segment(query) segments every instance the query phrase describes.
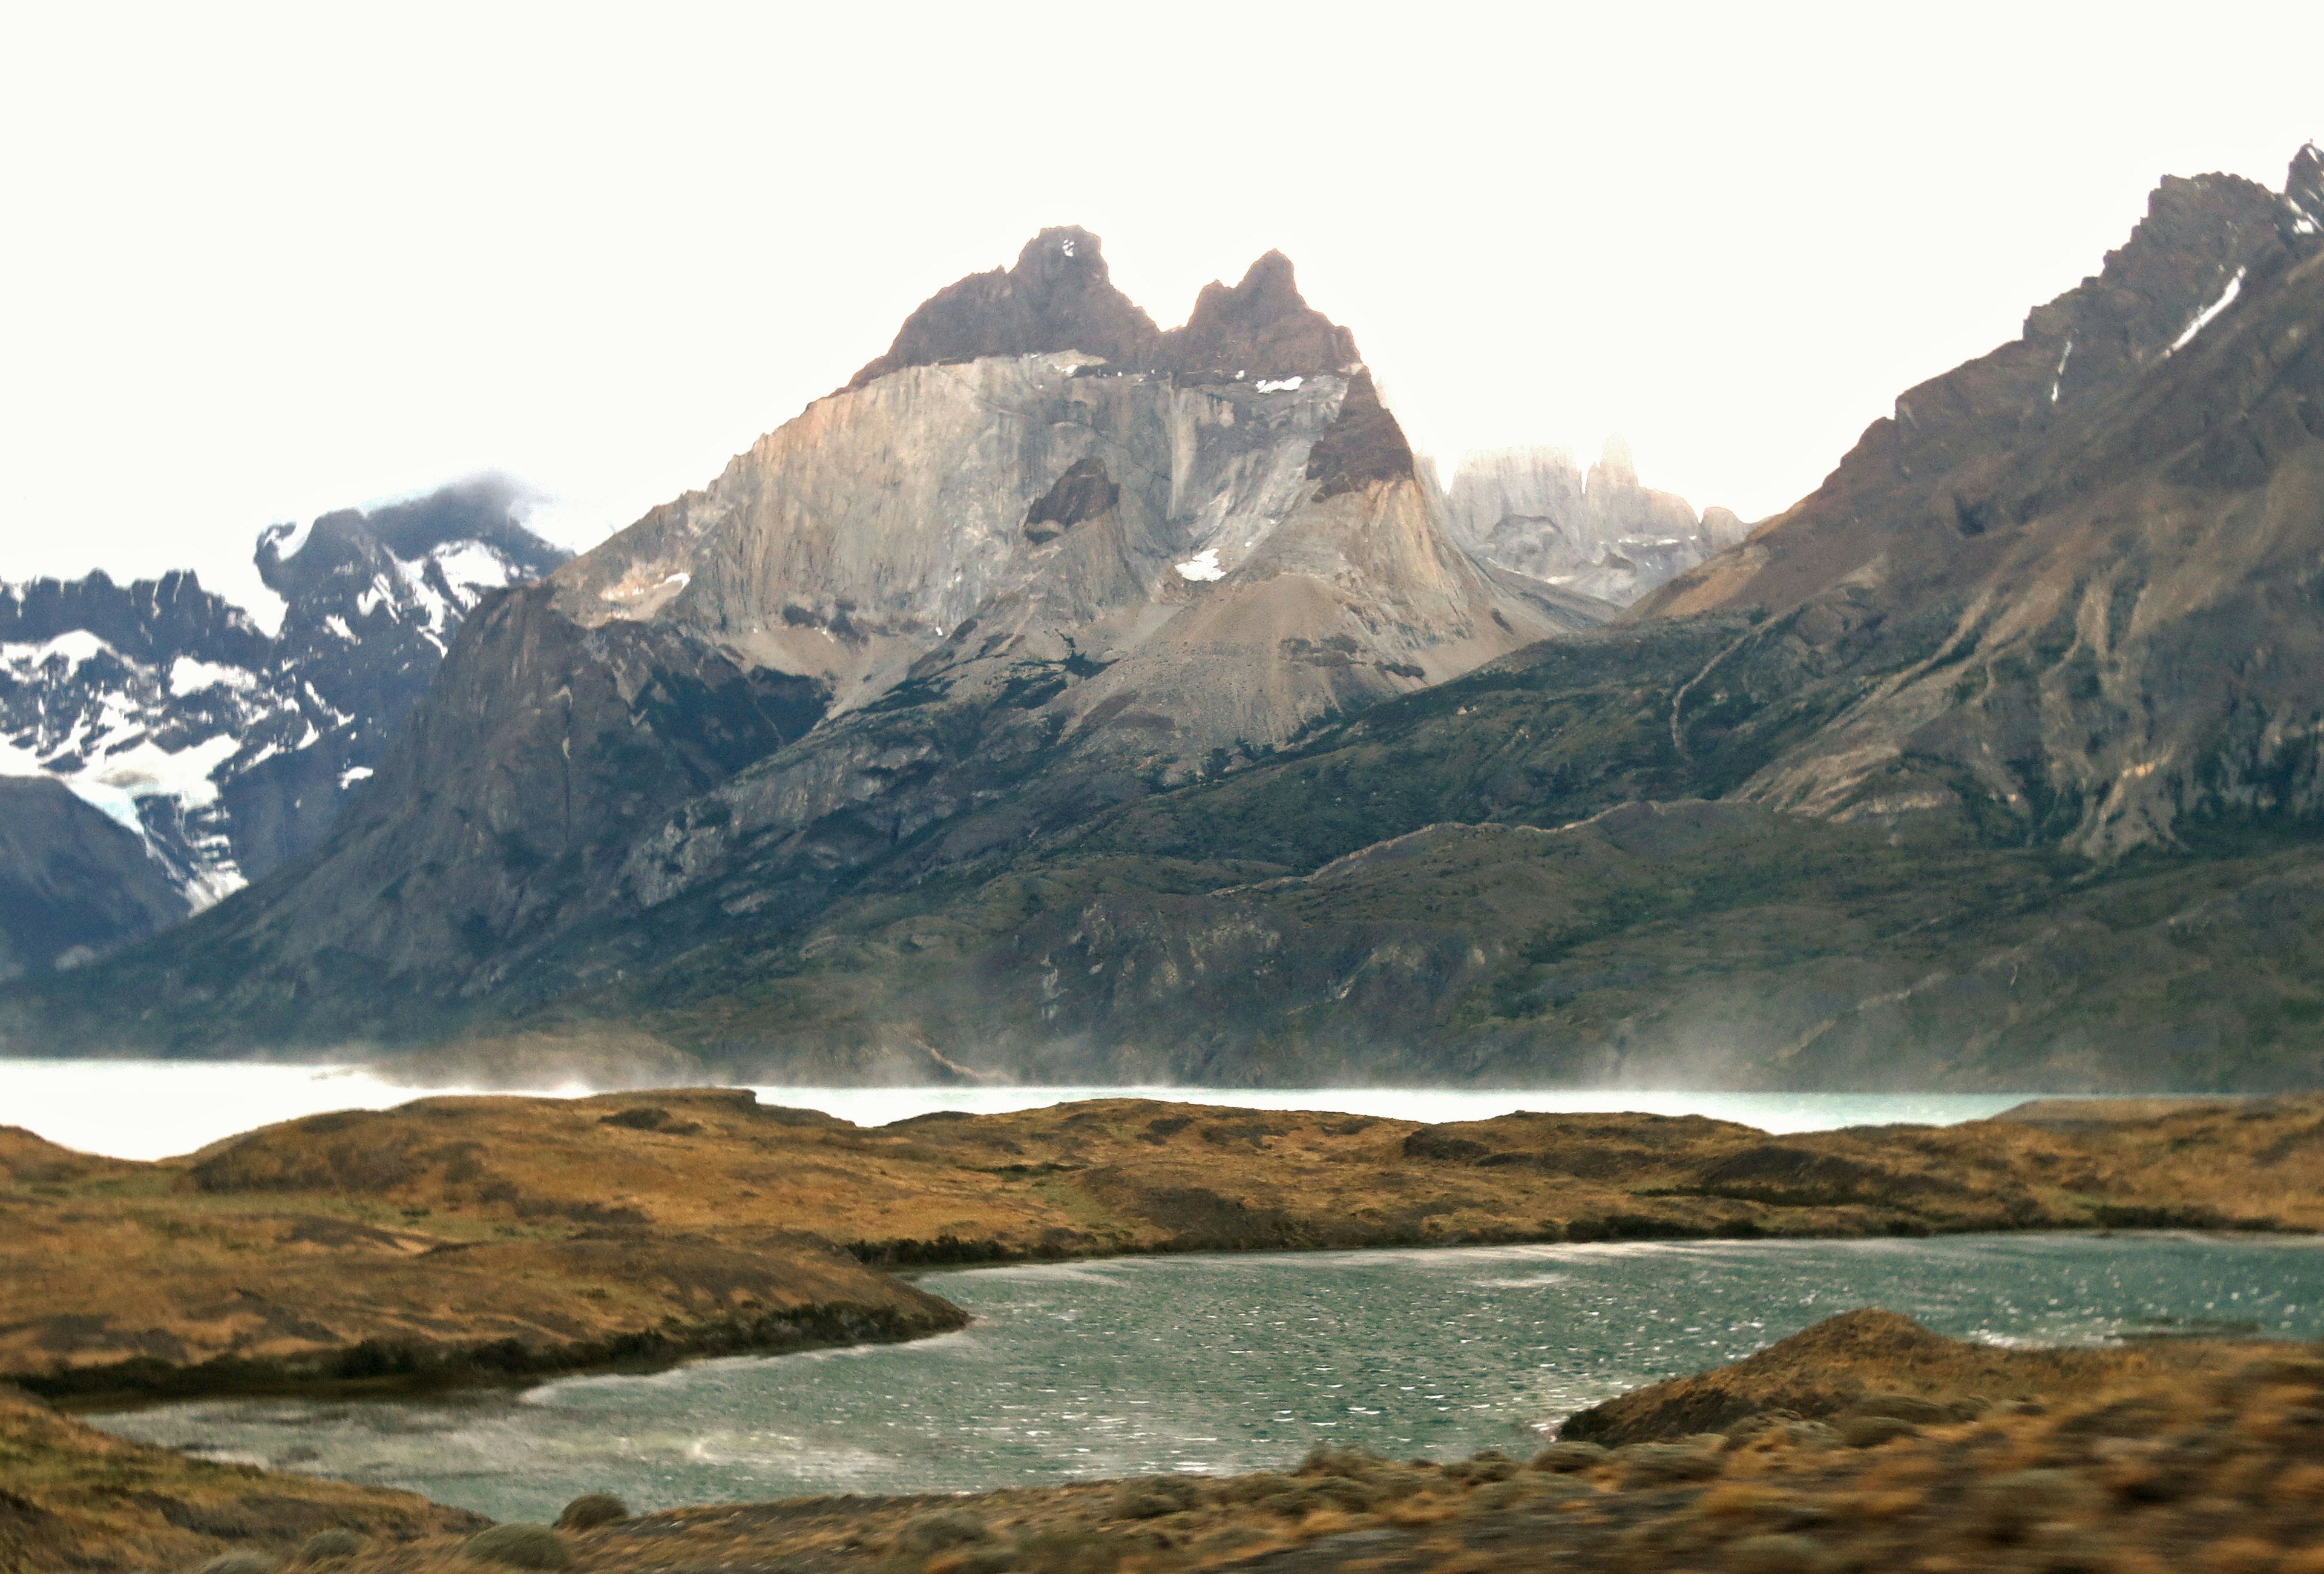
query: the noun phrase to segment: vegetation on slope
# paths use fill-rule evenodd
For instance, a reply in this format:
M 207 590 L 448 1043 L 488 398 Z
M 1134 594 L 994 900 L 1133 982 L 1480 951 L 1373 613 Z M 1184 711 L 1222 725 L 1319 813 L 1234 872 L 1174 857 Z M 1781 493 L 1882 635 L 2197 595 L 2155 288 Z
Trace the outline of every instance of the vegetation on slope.
M 1991 1121 L 1949 1128 L 1884 1127 L 1779 1137 L 1702 1117 L 1519 1115 L 1459 1125 L 1117 1099 L 991 1116 L 930 1116 L 879 1128 L 757 1105 L 746 1091 L 692 1090 L 557 1099 L 429 1097 L 391 1111 L 312 1116 L 154 1165 L 89 1158 L 9 1130 L 0 1142 L 0 1378 L 76 1402 L 230 1390 L 377 1391 L 518 1380 L 570 1367 L 653 1364 L 698 1354 L 908 1337 L 960 1326 L 958 1310 L 879 1271 L 881 1267 L 1126 1253 L 1636 1238 L 1842 1236 L 2137 1225 L 2310 1230 L 2324 1226 L 2324 1102 L 2312 1098 L 2198 1106 L 2126 1123 Z

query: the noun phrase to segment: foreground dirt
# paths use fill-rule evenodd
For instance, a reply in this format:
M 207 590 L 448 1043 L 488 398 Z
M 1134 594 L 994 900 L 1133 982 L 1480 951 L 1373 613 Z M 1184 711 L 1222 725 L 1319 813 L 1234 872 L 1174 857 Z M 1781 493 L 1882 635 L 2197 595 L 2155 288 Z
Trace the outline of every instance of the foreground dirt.
M 244 1474 L 248 1494 L 347 1494 L 349 1530 L 318 1558 L 282 1517 L 235 1538 L 256 1574 L 290 1559 L 357 1574 L 466 1574 L 508 1567 L 601 1572 L 744 1569 L 791 1574 L 1161 1574 L 1219 1569 L 1478 1574 L 1561 1568 L 1788 1574 L 1862 1569 L 2319 1572 L 2324 1555 L 2324 1354 L 2311 1347 L 2212 1345 L 2074 1353 L 1998 1351 L 1941 1338 L 1888 1312 L 1861 1311 L 1831 1320 L 1730 1368 L 1643 1390 L 1617 1403 L 1624 1447 L 1562 1440 L 1525 1463 L 1491 1451 L 1451 1463 L 1387 1461 L 1357 1452 L 1317 1452 L 1294 1469 L 1217 1478 L 1164 1477 L 947 1497 L 828 1497 L 694 1508 L 551 1527 L 503 1527 L 481 1542 L 471 1525 L 377 1516 L 405 1499 Z M 151 1538 L 76 1565 L 39 1540 L 19 1540 L 16 1569 L 164 1568 L 179 1544 Z M 1681 1433 L 1712 1391 L 1741 1408 L 1720 1431 Z
M 747 1092 L 696 1089 L 583 1098 L 434 1097 L 381 1113 L 336 1113 L 272 1126 L 157 1165 L 93 1159 L 0 1127 L 0 1375 L 54 1398 L 93 1403 L 200 1392 L 509 1380 L 548 1371 L 840 1340 L 910 1337 L 961 1324 L 957 1310 L 881 1272 L 881 1267 L 1120 1253 L 1707 1236 L 1830 1236 L 2159 1225 L 2310 1231 L 2324 1226 L 2324 1097 L 2172 1106 L 2144 1118 L 2098 1120 L 2052 1100 L 2038 1118 L 1783 1136 L 1698 1117 L 1519 1115 L 1457 1125 L 1117 1100 L 988 1116 L 934 1116 L 879 1128 L 757 1105 Z

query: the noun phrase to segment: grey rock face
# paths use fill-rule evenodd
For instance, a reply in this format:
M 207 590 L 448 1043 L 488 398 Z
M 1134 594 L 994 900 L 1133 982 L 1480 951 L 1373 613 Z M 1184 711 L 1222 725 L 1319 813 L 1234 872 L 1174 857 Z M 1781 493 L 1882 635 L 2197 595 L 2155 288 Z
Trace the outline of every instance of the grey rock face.
M 1609 615 L 1604 603 L 1478 562 L 1458 546 L 1344 331 L 1306 306 L 1280 255 L 1205 292 L 1187 326 L 1161 335 L 1111 289 L 1094 236 L 1047 230 L 1010 269 L 950 286 L 912 316 L 890 355 L 735 458 L 723 474 L 471 620 L 369 789 L 304 866 L 140 959 L 143 986 L 177 1002 L 200 996 L 185 1032 L 405 1036 L 473 1003 L 556 995 L 628 968 L 622 958 L 798 918 L 875 864 L 938 870 L 979 850 L 945 834 L 963 808 L 1008 797 L 1026 827 L 1059 828 L 1113 801 L 1259 759 L 1338 717 Z
M 1474 554 L 1502 568 L 1623 606 L 1741 539 L 1747 528 L 1728 509 L 1710 508 L 1700 518 L 1684 498 L 1642 486 L 1625 444 L 1609 438 L 1601 458 L 1584 471 L 1569 453 L 1552 448 L 1515 449 L 1466 455 L 1447 490 L 1446 505 L 1455 537 Z
M 0 778 L 0 981 L 32 971 L 85 964 L 123 942 L 152 932 L 183 914 L 182 898 L 137 836 L 85 802 L 53 778 Z

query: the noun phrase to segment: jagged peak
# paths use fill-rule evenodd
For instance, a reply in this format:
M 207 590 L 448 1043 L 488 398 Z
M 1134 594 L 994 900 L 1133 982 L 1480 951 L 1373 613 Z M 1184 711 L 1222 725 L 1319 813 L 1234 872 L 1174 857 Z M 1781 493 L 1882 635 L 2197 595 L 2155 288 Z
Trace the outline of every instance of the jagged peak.
M 1112 284 L 1100 236 L 1075 226 L 1046 228 L 1024 247 L 1013 266 L 969 275 L 937 292 L 909 315 L 888 352 L 860 369 L 845 386 L 853 390 L 907 366 L 964 363 L 983 357 L 1075 352 L 1099 356 L 1117 368 L 1224 379 L 1353 373 L 1360 362 L 1352 334 L 1308 305 L 1300 292 L 1292 260 L 1275 249 L 1256 259 L 1234 286 L 1217 280 L 1204 287 L 1185 324 L 1166 333 Z
M 1161 336 L 1157 369 L 1190 375 L 1266 377 L 1351 372 L 1361 362 L 1351 333 L 1307 304 L 1298 289 L 1293 262 L 1279 250 L 1270 250 L 1253 262 L 1235 286 L 1216 280 L 1204 288 L 1185 324 Z
M 2311 238 L 2324 234 L 2324 147 L 2310 140 L 2292 156 L 2287 173 L 2282 200 L 2292 211 L 2292 227 L 2296 236 Z
M 1124 365 L 1143 365 L 1159 335 L 1152 319 L 1112 284 L 1101 237 L 1077 226 L 1045 227 L 1022 248 L 1013 266 L 969 275 L 939 291 L 909 314 L 887 353 L 862 367 L 846 385 L 853 389 L 906 366 L 964 362 L 986 356 L 1078 351 Z
M 1585 484 L 1587 489 L 1593 491 L 1609 486 L 1628 489 L 1636 488 L 1640 485 L 1632 451 L 1626 440 L 1618 435 L 1609 434 L 1602 442 L 1600 458 L 1590 469 Z
M 287 596 L 290 579 L 327 572 L 337 562 L 381 551 L 410 562 L 438 548 L 467 540 L 484 543 L 531 574 L 546 573 L 571 555 L 532 532 L 521 522 L 531 495 L 507 476 L 486 474 L 447 484 L 427 494 L 365 510 L 347 508 L 320 515 L 306 526 L 281 523 L 261 531 L 253 558 L 266 585 Z M 304 555 L 320 544 L 311 560 Z

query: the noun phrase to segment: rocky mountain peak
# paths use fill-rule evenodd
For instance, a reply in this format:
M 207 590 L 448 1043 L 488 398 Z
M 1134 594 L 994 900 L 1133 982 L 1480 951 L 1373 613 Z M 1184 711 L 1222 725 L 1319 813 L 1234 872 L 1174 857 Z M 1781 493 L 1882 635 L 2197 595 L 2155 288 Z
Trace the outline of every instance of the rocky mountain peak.
M 78 939 L 42 949 L 26 933 L 66 933 L 45 906 L 1 912 L 0 969 L 78 956 L 208 906 L 319 840 L 430 679 L 462 620 L 488 593 L 536 578 L 567 556 L 519 523 L 520 492 L 508 481 L 484 477 L 373 511 L 337 510 L 303 527 L 278 523 L 261 533 L 254 556 L 264 581 L 288 604 L 277 636 L 183 571 L 119 586 L 104 574 L 0 587 L 0 785 L 10 794 L 7 812 L 34 816 L 69 865 L 102 872 L 126 897 L 93 903 L 119 923 L 69 929 Z M 116 855 L 124 845 L 143 860 L 131 878 Z M 56 791 L 77 802 L 80 811 L 60 809 Z M 15 877 L 0 856 L 0 886 Z M 137 892 L 164 892 L 160 907 Z
M 1013 267 L 969 275 L 938 292 L 908 316 L 888 352 L 860 369 L 846 385 L 853 389 L 907 366 L 966 362 L 989 356 L 1079 351 L 1125 366 L 1145 365 L 1159 335 L 1152 319 L 1112 285 L 1099 236 L 1077 227 L 1047 227 L 1025 245 Z
M 2232 175 L 2214 173 L 2190 178 L 2165 176 L 2151 196 L 2148 211 L 2122 246 L 2107 254 L 2099 274 L 2028 315 L 2024 337 L 2028 345 L 2058 353 L 2061 363 L 2051 380 L 2061 403 L 2112 392 L 2131 369 L 2168 356 L 2190 339 L 2206 313 L 2227 300 L 2255 264 L 2280 256 L 2282 199 L 2257 182 Z
M 500 476 L 484 476 L 447 486 L 422 496 L 364 510 L 342 509 L 321 515 L 305 528 L 287 523 L 272 525 L 261 533 L 254 558 L 263 581 L 294 606 L 337 590 L 363 591 L 375 573 L 389 573 L 427 583 L 436 594 L 463 605 L 474 602 L 475 590 L 544 575 L 571 555 L 532 533 L 521 522 L 526 496 L 515 484 Z
M 2289 168 L 2283 199 L 2287 212 L 2282 216 L 2292 236 L 2314 238 L 2324 235 L 2324 150 L 2313 142 L 2304 145 L 2294 156 Z
M 1157 362 L 1161 369 L 1185 375 L 1268 379 L 1347 371 L 1360 361 L 1352 334 L 1308 305 L 1297 288 L 1293 263 L 1280 252 L 1271 250 L 1254 262 L 1234 287 L 1215 281 L 1204 288 L 1185 325 L 1163 335 Z
M 1599 459 L 1583 471 L 1572 453 L 1557 448 L 1523 448 L 1464 455 L 1445 496 L 1454 537 L 1492 564 L 1622 606 L 1742 538 L 1746 527 L 1727 509 L 1707 509 L 1700 519 L 1687 500 L 1642 485 L 1628 445 L 1618 437 L 1608 437 Z
M 1639 482 L 1632 453 L 1627 442 L 1619 437 L 1609 435 L 1603 445 L 1600 458 L 1589 471 L 1585 490 L 1637 488 Z

